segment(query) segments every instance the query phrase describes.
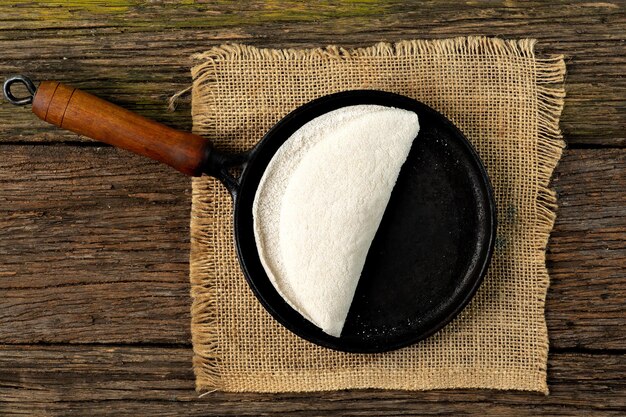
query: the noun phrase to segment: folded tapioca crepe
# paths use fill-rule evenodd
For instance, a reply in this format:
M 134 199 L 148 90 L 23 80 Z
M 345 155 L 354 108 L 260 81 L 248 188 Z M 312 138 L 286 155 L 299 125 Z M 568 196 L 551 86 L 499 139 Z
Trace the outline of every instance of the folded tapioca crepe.
M 256 243 L 264 269 L 278 292 L 293 308 L 326 333 L 336 337 L 340 336 L 370 247 L 379 226 L 401 168 L 419 131 L 418 116 L 412 111 L 376 105 L 358 105 L 341 108 L 322 115 L 304 125 L 285 142 L 270 161 L 258 188 L 253 206 L 254 227 Z

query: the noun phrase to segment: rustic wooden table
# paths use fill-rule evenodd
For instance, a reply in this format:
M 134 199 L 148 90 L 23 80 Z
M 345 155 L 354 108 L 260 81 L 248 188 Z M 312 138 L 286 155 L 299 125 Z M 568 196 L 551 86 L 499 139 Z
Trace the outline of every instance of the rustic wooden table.
M 188 240 L 190 185 L 188 178 L 160 165 L 47 126 L 28 112 L 1 101 L 0 115 L 0 415 L 152 415 L 416 415 L 545 416 L 566 415 L 622 416 L 626 414 L 626 65 L 626 1 L 593 2 L 483 2 L 337 1 L 301 3 L 293 1 L 206 2 L 72 1 L 3 1 L 0 7 L 0 76 L 24 72 L 39 80 L 54 79 L 70 83 L 179 129 L 190 129 L 189 107 L 166 113 L 167 97 L 189 84 L 189 55 L 220 43 L 243 42 L 261 46 L 318 46 L 333 42 L 352 47 L 407 38 L 437 38 L 475 34 L 512 38 L 537 37 L 539 52 L 567 55 L 567 98 L 561 124 L 568 146 L 553 182 L 559 194 L 558 219 L 548 248 L 551 282 L 546 311 L 550 334 L 549 381 L 551 395 L 477 390 L 415 392 L 363 391 L 279 395 L 214 393 L 199 399 L 193 389 L 189 325 Z

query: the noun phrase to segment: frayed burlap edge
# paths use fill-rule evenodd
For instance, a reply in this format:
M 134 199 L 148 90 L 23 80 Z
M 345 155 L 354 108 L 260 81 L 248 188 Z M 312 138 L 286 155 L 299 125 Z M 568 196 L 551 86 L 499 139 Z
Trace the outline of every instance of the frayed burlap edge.
M 537 106 L 537 146 L 539 169 L 534 251 L 538 267 L 537 274 L 543 287 L 540 301 L 543 309 L 549 284 L 549 275 L 545 264 L 547 243 L 556 218 L 557 201 L 555 192 L 549 187 L 550 179 L 565 146 L 559 127 L 559 121 L 563 106 L 565 94 L 564 87 L 565 67 L 563 56 L 559 55 L 543 59 L 535 58 L 534 48 L 536 39 L 513 40 L 479 37 L 462 37 L 434 41 L 421 40 L 401 41 L 393 44 L 382 42 L 370 47 L 353 49 L 346 49 L 335 46 L 312 49 L 261 49 L 248 45 L 232 44 L 213 47 L 209 51 L 192 56 L 197 65 L 192 68 L 192 111 L 194 130 L 199 131 L 215 125 L 216 110 L 212 98 L 212 85 L 217 79 L 217 66 L 220 61 L 235 59 L 283 60 L 302 59 L 352 59 L 358 57 L 402 57 L 417 54 L 477 53 L 488 56 L 514 58 L 534 58 L 536 70 Z M 212 221 L 201 215 L 203 208 L 212 203 L 206 196 L 194 189 L 192 198 L 190 271 L 192 305 L 191 312 L 191 330 L 194 355 L 193 366 L 196 377 L 196 390 L 207 393 L 221 389 L 220 348 L 218 341 L 218 320 L 216 313 L 217 294 L 214 283 L 216 262 L 212 254 L 205 250 L 207 241 L 206 230 Z M 547 364 L 548 346 L 547 326 L 544 319 L 541 336 L 544 341 L 542 361 Z M 543 374 L 543 385 L 526 390 L 548 393 L 545 367 L 540 370 Z M 502 388 L 497 386 L 484 386 L 483 388 Z

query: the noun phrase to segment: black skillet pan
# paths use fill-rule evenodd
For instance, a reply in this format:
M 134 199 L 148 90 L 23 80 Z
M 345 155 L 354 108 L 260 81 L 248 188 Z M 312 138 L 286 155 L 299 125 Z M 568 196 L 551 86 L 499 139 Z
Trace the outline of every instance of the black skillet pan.
M 236 156 L 217 152 L 208 141 L 196 135 L 173 130 L 68 86 L 53 82 L 42 82 L 38 89 L 25 76 L 8 79 L 4 86 L 5 97 L 15 104 L 33 104 L 33 112 L 42 119 L 61 127 L 164 162 L 189 175 L 209 174 L 216 177 L 230 190 L 234 203 L 234 232 L 239 259 L 247 281 L 261 303 L 277 321 L 299 336 L 321 346 L 348 352 L 381 352 L 401 348 L 428 337 L 450 322 L 468 303 L 478 288 L 487 269 L 493 249 L 496 227 L 496 210 L 488 177 L 479 157 L 463 134 L 445 117 L 418 101 L 392 93 L 368 90 L 348 91 L 321 97 L 298 108 L 278 122 L 251 151 Z M 326 334 L 304 318 L 284 301 L 274 288 L 263 268 L 257 251 L 253 227 L 252 207 L 256 191 L 265 169 L 280 146 L 301 126 L 324 113 L 346 106 L 372 104 L 406 109 L 417 113 L 421 127 L 399 177 L 368 255 L 341 337 L 337 338 Z M 20 99 L 11 94 L 11 84 L 22 82 L 33 96 Z M 243 168 L 238 178 L 228 172 L 233 167 Z

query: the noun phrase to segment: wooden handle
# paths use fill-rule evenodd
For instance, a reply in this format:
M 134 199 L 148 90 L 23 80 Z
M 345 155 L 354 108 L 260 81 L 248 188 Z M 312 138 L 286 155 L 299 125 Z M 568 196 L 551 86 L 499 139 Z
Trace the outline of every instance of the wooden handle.
M 197 135 L 176 130 L 136 114 L 77 89 L 54 81 L 45 81 L 40 84 L 34 97 L 32 111 L 42 120 L 57 126 L 105 143 L 151 158 L 169 165 L 183 173 L 192 176 L 201 176 L 212 147 L 209 141 Z

